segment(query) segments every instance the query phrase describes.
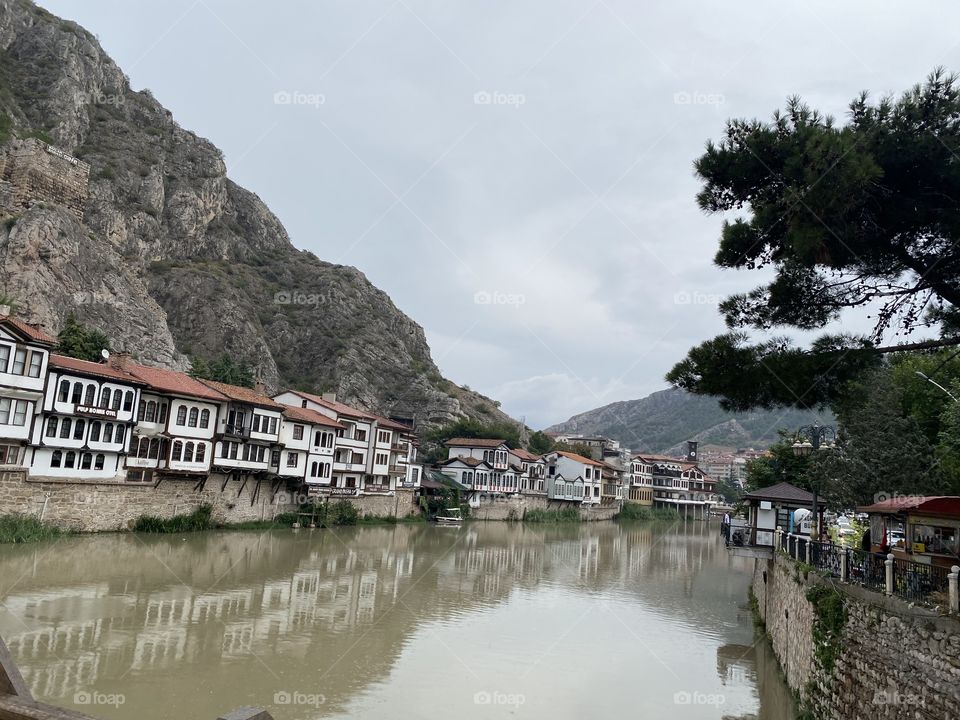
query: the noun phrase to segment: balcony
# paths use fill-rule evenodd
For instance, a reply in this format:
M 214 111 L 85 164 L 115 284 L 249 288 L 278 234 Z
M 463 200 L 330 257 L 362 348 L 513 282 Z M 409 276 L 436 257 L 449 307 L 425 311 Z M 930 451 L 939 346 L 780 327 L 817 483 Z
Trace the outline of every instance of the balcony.
M 407 470 L 406 466 L 404 464 L 403 466 L 394 464 L 389 466 L 388 471 L 388 475 L 405 475 Z
M 250 427 L 242 425 L 227 423 L 224 430 L 224 435 L 242 438 L 249 438 L 250 434 Z
M 408 443 L 397 443 L 395 442 L 390 445 L 390 450 L 398 452 L 405 452 L 408 448 Z
M 343 472 L 364 472 L 366 468 L 365 463 L 357 463 L 333 461 L 333 470 Z

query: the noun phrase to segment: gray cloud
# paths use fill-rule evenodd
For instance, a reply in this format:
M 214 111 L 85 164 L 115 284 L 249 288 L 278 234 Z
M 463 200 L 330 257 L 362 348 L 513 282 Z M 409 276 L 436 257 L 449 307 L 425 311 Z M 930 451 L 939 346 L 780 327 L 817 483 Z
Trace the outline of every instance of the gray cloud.
M 149 87 L 181 123 L 223 147 L 233 179 L 262 196 L 286 225 L 296 245 L 329 260 L 358 266 L 426 329 L 437 362 L 449 378 L 502 399 L 505 410 L 539 427 L 605 402 L 636 397 L 664 387 L 663 373 L 694 344 L 723 330 L 714 299 L 759 283 L 759 276 L 718 271 L 710 265 L 722 219 L 699 213 L 691 162 L 730 116 L 767 117 L 794 92 L 839 117 L 857 91 L 898 92 L 920 80 L 937 64 L 957 67 L 959 7 L 934 2 L 877 3 L 638 3 L 623 1 L 442 2 L 374 0 L 337 4 L 232 2 L 213 0 L 142 4 L 49 0 L 45 6 L 93 31 L 138 87 Z

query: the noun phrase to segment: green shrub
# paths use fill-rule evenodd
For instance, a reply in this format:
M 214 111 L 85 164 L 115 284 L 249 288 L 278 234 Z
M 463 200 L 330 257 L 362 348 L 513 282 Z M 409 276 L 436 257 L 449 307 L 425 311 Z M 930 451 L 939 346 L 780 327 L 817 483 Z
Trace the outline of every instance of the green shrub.
M 581 518 L 579 510 L 572 507 L 558 510 L 552 509 L 543 510 L 537 509 L 529 511 L 525 514 L 523 520 L 527 522 L 546 523 L 580 522 Z
M 23 543 L 41 541 L 57 536 L 62 533 L 58 528 L 48 525 L 35 518 L 18 514 L 0 515 L 0 543 Z
M 167 519 L 154 516 L 142 515 L 135 522 L 133 530 L 137 532 L 154 533 L 177 533 L 192 532 L 211 529 L 213 525 L 211 520 L 212 508 L 209 504 L 204 504 L 188 515 L 176 515 Z

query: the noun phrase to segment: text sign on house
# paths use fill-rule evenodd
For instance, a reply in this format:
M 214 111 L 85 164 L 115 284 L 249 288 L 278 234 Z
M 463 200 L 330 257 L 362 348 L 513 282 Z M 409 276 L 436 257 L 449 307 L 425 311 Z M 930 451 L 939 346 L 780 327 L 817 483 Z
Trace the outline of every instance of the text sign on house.
M 117 411 L 109 408 L 104 408 L 93 406 L 79 405 L 74 408 L 75 414 L 93 417 L 113 418 L 117 418 Z

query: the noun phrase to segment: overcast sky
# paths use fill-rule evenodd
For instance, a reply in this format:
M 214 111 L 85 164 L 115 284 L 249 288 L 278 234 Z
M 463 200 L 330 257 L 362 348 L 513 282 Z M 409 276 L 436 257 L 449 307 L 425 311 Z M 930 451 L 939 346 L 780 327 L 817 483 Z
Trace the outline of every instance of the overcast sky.
M 501 400 L 506 411 L 538 428 L 608 402 L 636 398 L 666 387 L 662 376 L 693 345 L 724 330 L 715 307 L 718 297 L 756 285 L 757 275 L 719 270 L 712 265 L 722 218 L 704 216 L 696 206 L 692 164 L 708 138 L 719 138 L 727 117 L 768 117 L 791 94 L 800 94 L 814 106 L 841 117 L 856 92 L 900 93 L 938 65 L 960 69 L 960 6 L 948 2 L 642 3 L 626 0 L 474 0 L 347 0 L 336 2 L 45 0 L 45 7 L 90 29 L 129 76 L 134 89 L 149 88 L 183 126 L 208 138 L 224 151 L 232 179 L 260 195 L 286 226 L 295 245 L 329 261 L 356 266 L 426 330 L 436 362 L 447 377 Z

